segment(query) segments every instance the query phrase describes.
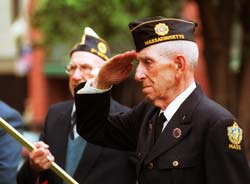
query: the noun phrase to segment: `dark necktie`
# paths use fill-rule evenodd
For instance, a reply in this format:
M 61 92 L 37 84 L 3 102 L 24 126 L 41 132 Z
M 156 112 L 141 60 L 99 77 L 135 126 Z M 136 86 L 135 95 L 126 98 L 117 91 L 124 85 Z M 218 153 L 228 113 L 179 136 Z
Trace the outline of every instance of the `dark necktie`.
M 76 112 L 74 112 L 71 118 L 71 122 L 69 131 L 69 135 L 72 140 L 74 139 L 74 127 L 76 123 Z
M 162 131 L 163 125 L 166 120 L 166 119 L 163 112 L 161 113 L 159 113 L 161 114 L 157 117 L 155 125 L 155 143 L 158 138 Z

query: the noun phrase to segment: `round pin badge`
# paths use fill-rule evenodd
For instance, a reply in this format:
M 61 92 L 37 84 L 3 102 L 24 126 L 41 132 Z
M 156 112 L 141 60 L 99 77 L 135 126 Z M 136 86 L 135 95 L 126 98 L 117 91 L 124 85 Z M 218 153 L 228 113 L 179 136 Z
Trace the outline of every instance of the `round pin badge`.
M 181 129 L 179 128 L 175 128 L 173 131 L 173 137 L 178 138 L 181 136 Z

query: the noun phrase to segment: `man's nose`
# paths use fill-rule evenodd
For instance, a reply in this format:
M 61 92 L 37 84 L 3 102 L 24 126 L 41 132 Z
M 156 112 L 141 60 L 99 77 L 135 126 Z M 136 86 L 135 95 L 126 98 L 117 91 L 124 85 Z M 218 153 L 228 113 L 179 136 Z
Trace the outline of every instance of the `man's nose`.
M 77 67 L 75 71 L 73 72 L 72 77 L 75 79 L 81 79 L 83 76 L 83 74 L 81 70 Z
M 145 78 L 145 72 L 143 68 L 139 63 L 136 69 L 135 76 L 135 80 L 140 82 L 144 80 Z

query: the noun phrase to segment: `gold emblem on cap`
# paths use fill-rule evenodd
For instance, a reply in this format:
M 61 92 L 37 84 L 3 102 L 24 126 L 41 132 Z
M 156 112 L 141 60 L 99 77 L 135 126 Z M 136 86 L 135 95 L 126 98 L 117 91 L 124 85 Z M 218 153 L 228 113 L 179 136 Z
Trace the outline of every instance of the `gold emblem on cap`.
M 103 42 L 99 42 L 97 46 L 98 50 L 103 53 L 106 53 L 107 52 L 107 48 L 105 44 Z
M 233 144 L 229 144 L 229 149 L 232 149 L 241 150 L 241 146 L 240 144 L 242 140 L 243 135 L 243 131 L 242 130 L 237 123 L 237 122 L 234 121 L 233 125 L 228 127 L 227 128 L 228 135 L 229 141 Z
M 156 34 L 160 36 L 166 36 L 164 35 L 168 34 L 169 30 L 168 26 L 164 23 L 160 23 L 156 25 L 155 25 L 154 29 Z

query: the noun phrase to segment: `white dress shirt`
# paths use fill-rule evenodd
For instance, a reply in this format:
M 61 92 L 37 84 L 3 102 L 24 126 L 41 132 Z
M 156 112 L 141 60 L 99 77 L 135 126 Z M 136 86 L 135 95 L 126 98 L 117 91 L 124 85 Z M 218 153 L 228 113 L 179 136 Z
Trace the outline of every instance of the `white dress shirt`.
M 166 127 L 168 123 L 171 119 L 172 117 L 181 105 L 188 97 L 194 90 L 196 87 L 196 85 L 194 81 L 188 88 L 179 95 L 169 104 L 165 110 L 163 110 L 164 115 L 166 119 L 166 120 L 163 125 L 163 129 L 162 130 Z

